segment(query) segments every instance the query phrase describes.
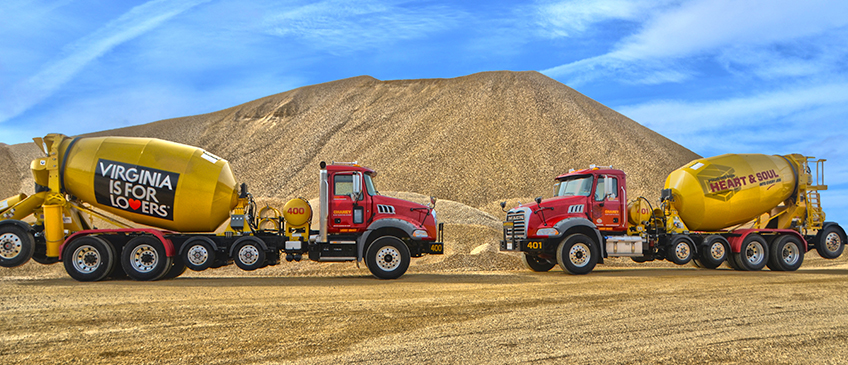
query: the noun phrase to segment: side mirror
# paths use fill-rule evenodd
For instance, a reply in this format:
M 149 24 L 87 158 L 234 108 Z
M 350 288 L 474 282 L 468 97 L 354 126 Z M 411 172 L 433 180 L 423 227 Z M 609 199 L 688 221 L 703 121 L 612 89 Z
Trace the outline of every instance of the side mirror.
M 357 173 L 352 175 L 352 188 L 351 199 L 355 201 L 361 200 L 362 195 L 362 191 L 361 174 Z
M 430 196 L 430 209 L 434 209 L 436 204 L 436 203 L 437 200 L 435 196 Z
M 542 200 L 542 197 L 538 197 L 534 199 L 536 200 L 534 201 L 538 204 L 536 205 L 540 205 L 540 204 Z

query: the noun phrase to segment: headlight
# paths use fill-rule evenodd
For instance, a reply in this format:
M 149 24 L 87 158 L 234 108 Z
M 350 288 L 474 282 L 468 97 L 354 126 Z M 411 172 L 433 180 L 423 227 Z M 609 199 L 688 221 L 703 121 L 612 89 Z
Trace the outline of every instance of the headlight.
M 412 237 L 417 238 L 425 238 L 429 236 L 429 235 L 426 230 L 419 230 L 421 229 L 413 231 L 412 236 Z
M 541 236 L 555 236 L 559 234 L 558 230 L 554 228 L 545 228 L 537 230 L 536 235 Z

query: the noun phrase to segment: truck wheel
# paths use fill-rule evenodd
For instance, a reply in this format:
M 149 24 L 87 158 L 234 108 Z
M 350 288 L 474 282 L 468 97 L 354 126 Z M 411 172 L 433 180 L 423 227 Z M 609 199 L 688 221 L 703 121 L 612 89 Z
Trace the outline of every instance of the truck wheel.
M 149 235 L 143 235 L 131 239 L 124 248 L 122 254 L 122 265 L 125 272 L 131 279 L 139 281 L 150 281 L 157 280 L 166 274 L 172 265 L 172 259 L 166 256 L 164 245 L 156 238 Z
M 98 281 L 103 279 L 110 275 L 114 269 L 116 259 L 112 245 L 100 237 L 92 236 L 83 236 L 72 241 L 66 245 L 63 251 L 63 263 L 66 271 L 74 280 L 85 282 Z
M 819 239 L 816 243 L 816 248 L 820 256 L 826 259 L 834 259 L 840 256 L 844 249 L 844 235 L 838 227 L 832 225 L 823 229 L 819 234 Z
M 407 270 L 410 263 L 410 253 L 408 248 L 405 243 L 398 238 L 393 236 L 382 236 L 373 241 L 368 248 L 365 256 L 366 264 L 369 269 L 374 276 L 381 279 L 395 279 L 403 275 Z
M 233 258 L 237 266 L 243 270 L 248 271 L 252 271 L 261 268 L 265 266 L 266 254 L 264 250 L 258 242 L 250 238 L 243 238 L 236 241 Z
M 729 253 L 726 261 L 728 265 L 731 269 L 739 271 L 743 271 L 745 269 L 740 268 L 740 267 L 737 260 L 739 256 L 738 254 Z
M 173 279 L 178 277 L 184 273 L 187 269 L 185 265 L 180 258 L 174 256 L 172 265 L 168 271 L 161 279 L 164 280 Z
M 556 264 L 549 261 L 543 258 L 525 253 L 522 256 L 522 261 L 525 267 L 533 271 L 538 272 L 546 272 L 551 270 Z
M 775 238 L 771 246 L 769 259 L 767 265 L 773 271 L 796 271 L 803 263 L 804 254 L 801 242 L 796 237 L 789 235 L 782 235 Z
M 704 244 L 700 247 L 702 248 L 698 256 L 698 260 L 701 266 L 708 269 L 716 269 L 728 258 L 729 244 L 724 237 L 717 235 L 712 235 L 705 237 Z
M 15 267 L 25 264 L 33 256 L 34 248 L 34 237 L 31 233 L 13 224 L 7 224 L 0 227 L 0 266 L 5 267 Z
M 758 271 L 765 267 L 768 260 L 769 254 L 768 246 L 763 238 L 757 234 L 749 234 L 744 240 L 740 248 L 740 252 L 735 255 L 737 255 L 736 262 L 741 270 L 750 271 Z
M 562 270 L 577 275 L 590 273 L 593 270 L 597 262 L 599 253 L 594 242 L 587 236 L 583 234 L 577 233 L 569 236 L 559 244 L 557 251 L 557 255 L 558 263 Z
M 182 261 L 188 269 L 195 271 L 201 271 L 211 267 L 211 266 L 215 260 L 215 252 L 212 247 L 212 245 L 203 238 L 192 238 L 186 242 L 184 251 L 181 256 Z
M 667 250 L 667 259 L 673 263 L 680 265 L 688 264 L 693 258 L 695 253 L 694 248 L 694 242 L 689 237 L 682 235 L 676 235 L 672 237 L 671 242 Z

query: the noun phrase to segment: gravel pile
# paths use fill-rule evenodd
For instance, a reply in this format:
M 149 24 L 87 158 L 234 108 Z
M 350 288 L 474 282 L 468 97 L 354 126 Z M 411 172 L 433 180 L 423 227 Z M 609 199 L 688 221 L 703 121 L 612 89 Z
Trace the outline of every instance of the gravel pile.
M 550 196 L 553 178 L 571 168 L 584 168 L 590 164 L 609 165 L 626 170 L 631 198 L 642 194 L 655 201 L 669 172 L 698 156 L 694 153 L 572 89 L 537 72 L 482 72 L 458 78 L 383 81 L 363 76 L 303 87 L 209 114 L 167 120 L 92 134 L 160 138 L 201 147 L 229 161 L 238 179 L 247 183 L 251 192 L 280 208 L 291 197 L 317 198 L 318 164 L 322 161 L 356 161 L 377 171 L 377 188 L 403 198 L 425 202 L 430 194 L 439 198 L 437 209 L 440 220 L 446 222 L 447 256 L 423 259 L 415 267 L 437 270 L 493 269 L 518 265 L 517 257 L 496 253 L 503 213 L 497 203 L 506 200 L 509 207 L 537 196 Z M 28 162 L 40 154 L 34 143 L 0 147 L 0 176 L 16 176 L 20 179 L 0 180 L 0 192 L 33 192 Z
M 0 168 L 2 168 L 0 175 L 0 200 L 5 199 L 20 192 L 20 185 L 21 181 L 19 171 L 22 167 L 17 166 L 17 163 L 12 155 L 8 145 L 0 143 Z

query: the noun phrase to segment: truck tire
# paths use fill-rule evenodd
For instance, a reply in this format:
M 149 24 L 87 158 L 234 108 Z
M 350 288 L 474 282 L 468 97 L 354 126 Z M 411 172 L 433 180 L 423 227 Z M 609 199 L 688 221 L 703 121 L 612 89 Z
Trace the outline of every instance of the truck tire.
M 838 257 L 842 254 L 845 245 L 844 234 L 838 226 L 830 225 L 821 230 L 818 236 L 818 240 L 816 243 L 816 248 L 820 256 L 826 259 L 834 259 Z
M 253 238 L 249 237 L 244 237 L 235 242 L 235 248 L 233 251 L 233 257 L 234 261 L 239 268 L 246 271 L 252 271 L 264 267 L 266 259 L 266 254 L 261 244 Z
M 729 253 L 726 262 L 731 269 L 739 271 L 744 271 L 744 269 L 740 268 L 740 267 L 737 260 L 739 255 L 733 253 Z
M 684 235 L 676 235 L 671 238 L 670 244 L 667 250 L 667 259 L 671 262 L 678 265 L 684 265 L 689 263 L 695 255 L 694 244 L 691 238 Z
M 522 256 L 522 261 L 525 267 L 533 271 L 538 272 L 546 272 L 551 270 L 556 264 L 549 261 L 543 258 L 525 253 Z
M 762 236 L 755 234 L 749 234 L 743 241 L 740 248 L 740 252 L 736 254 L 736 262 L 741 270 L 750 271 L 758 271 L 765 267 L 768 261 L 769 255 L 769 251 L 768 246 Z
M 122 255 L 122 266 L 125 272 L 131 279 L 139 281 L 149 281 L 158 280 L 166 274 L 172 265 L 172 258 L 166 256 L 166 252 L 164 246 L 160 240 L 155 237 L 148 235 L 141 235 L 130 240 L 123 249 Z
M 709 235 L 702 241 L 704 242 L 698 255 L 698 261 L 701 266 L 708 269 L 717 269 L 722 263 L 728 259 L 729 248 L 729 244 L 725 238 L 719 235 Z
M 34 238 L 31 232 L 29 232 L 18 226 L 13 224 L 6 224 L 0 227 L 0 266 L 9 268 L 19 266 L 24 264 L 32 258 L 34 250 Z
M 373 275 L 380 279 L 395 279 L 403 275 L 407 270 L 411 260 L 409 250 L 405 243 L 397 237 L 391 236 L 382 236 L 373 241 L 369 246 L 366 252 L 365 260 L 367 266 Z
M 803 247 L 799 239 L 791 235 L 780 235 L 774 239 L 770 248 L 770 253 L 767 265 L 772 271 L 796 271 L 802 265 L 804 256 Z
M 185 248 L 180 256 L 180 257 L 187 268 L 194 271 L 201 271 L 211 267 L 215 260 L 216 255 L 211 243 L 205 238 L 191 238 L 185 244 Z
M 68 243 L 63 250 L 63 264 L 67 273 L 75 280 L 83 282 L 99 281 L 109 276 L 114 269 L 116 258 L 113 247 L 105 240 L 99 237 L 93 236 L 83 236 Z
M 578 275 L 587 274 L 593 270 L 597 262 L 599 253 L 595 243 L 588 236 L 578 233 L 570 235 L 563 240 L 558 247 L 557 252 L 557 257 L 558 263 L 562 270 L 572 274 Z
M 174 257 L 172 261 L 173 261 L 171 268 L 168 271 L 161 279 L 165 280 L 177 278 L 185 272 L 187 268 L 186 266 L 179 257 Z

